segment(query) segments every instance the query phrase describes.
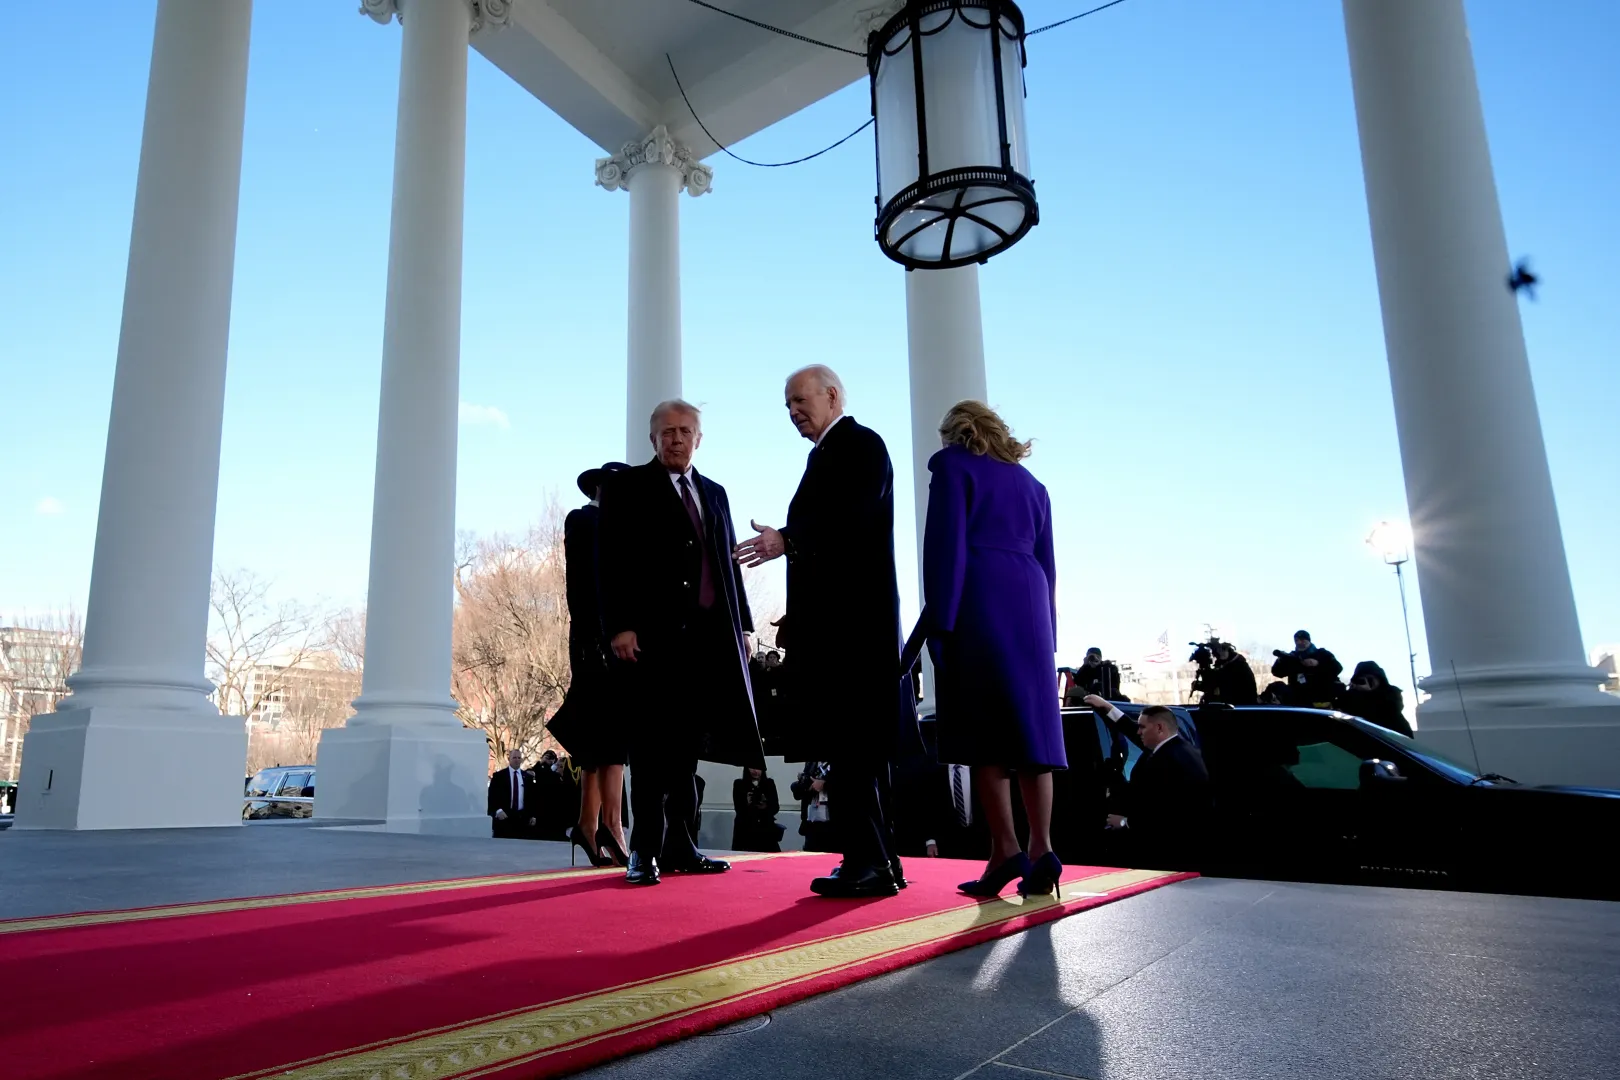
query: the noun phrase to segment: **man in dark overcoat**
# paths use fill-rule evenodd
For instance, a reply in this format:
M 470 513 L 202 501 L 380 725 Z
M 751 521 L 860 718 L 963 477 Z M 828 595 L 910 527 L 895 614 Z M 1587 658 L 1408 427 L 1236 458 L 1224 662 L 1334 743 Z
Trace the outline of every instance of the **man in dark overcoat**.
M 730 869 L 726 861 L 707 858 L 697 850 L 694 826 L 698 812 L 697 764 L 700 759 L 759 769 L 764 765 L 747 668 L 748 648 L 745 635 L 753 629 L 740 568 L 730 558 L 736 539 L 725 489 L 692 469 L 692 459 L 702 439 L 700 410 L 682 400 L 662 402 L 651 416 L 650 435 L 656 454 L 648 463 L 607 477 L 602 493 L 599 537 L 601 617 L 613 657 L 612 677 L 629 706 L 632 830 L 627 881 L 640 885 L 658 884 L 661 872 L 714 873 Z
M 829 763 L 827 790 L 834 844 L 844 857 L 838 870 L 810 885 L 820 895 L 854 897 L 894 895 L 904 883 L 887 806 L 891 761 L 920 748 L 910 679 L 901 679 L 899 605 L 893 542 L 893 468 L 882 437 L 844 414 L 843 384 L 830 369 L 817 364 L 790 377 L 784 394 L 791 419 L 802 436 L 816 443 L 782 529 L 753 525 L 758 535 L 738 546 L 737 559 L 748 567 L 785 555 L 788 560 L 785 669 L 796 704 L 794 745 L 786 749 L 790 760 L 823 760 Z

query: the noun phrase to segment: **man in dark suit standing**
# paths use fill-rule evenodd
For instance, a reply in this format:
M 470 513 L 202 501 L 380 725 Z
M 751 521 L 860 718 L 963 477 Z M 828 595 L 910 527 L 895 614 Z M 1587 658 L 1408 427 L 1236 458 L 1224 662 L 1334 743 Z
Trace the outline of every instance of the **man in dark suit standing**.
M 748 567 L 785 555 L 788 559 L 785 671 L 798 703 L 799 746 L 789 750 L 789 760 L 825 760 L 830 764 L 827 786 L 833 838 L 844 859 L 833 875 L 815 879 L 810 888 L 823 896 L 858 897 L 894 895 L 904 883 L 887 806 L 891 761 L 920 747 L 910 681 L 901 679 L 899 604 L 893 545 L 893 468 L 882 437 L 844 414 L 843 384 L 832 370 L 817 364 L 792 375 L 784 392 L 790 417 L 801 436 L 816 443 L 782 529 L 753 525 L 759 535 L 738 546 L 737 559 Z
M 663 402 L 652 412 L 650 437 L 657 454 L 649 463 L 609 476 L 603 487 L 599 535 L 601 616 L 613 656 L 613 677 L 631 707 L 630 753 L 632 826 L 627 882 L 640 885 L 658 884 L 662 872 L 713 873 L 729 870 L 729 863 L 705 857 L 697 849 L 695 831 L 699 802 L 696 774 L 699 759 L 758 768 L 764 765 L 746 666 L 751 618 L 739 568 L 730 559 L 735 536 L 725 489 L 692 469 L 692 458 L 702 439 L 700 410 L 682 400 Z
M 538 818 L 536 782 L 534 774 L 521 768 L 522 752 L 514 748 L 508 752 L 509 767 L 492 773 L 487 796 L 487 812 L 492 820 L 492 835 L 497 838 L 527 839 L 532 837 Z
M 1126 814 L 1108 814 L 1107 827 L 1126 830 L 1134 862 L 1145 868 L 1195 869 L 1201 859 L 1203 832 L 1213 808 L 1208 774 L 1201 753 L 1181 736 L 1175 714 L 1167 707 L 1154 705 L 1144 708 L 1137 718 L 1137 731 L 1143 752 L 1132 770 L 1126 793 Z M 1086 703 L 1117 720 L 1121 713 L 1102 698 L 1093 696 Z

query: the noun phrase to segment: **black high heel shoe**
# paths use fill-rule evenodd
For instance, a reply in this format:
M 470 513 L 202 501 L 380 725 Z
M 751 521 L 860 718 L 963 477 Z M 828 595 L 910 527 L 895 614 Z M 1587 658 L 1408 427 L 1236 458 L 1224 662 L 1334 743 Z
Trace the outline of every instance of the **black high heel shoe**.
M 978 879 L 960 884 L 958 890 L 967 895 L 985 898 L 996 897 L 1013 879 L 1028 876 L 1031 871 L 1031 864 L 1026 854 L 1021 851 L 1016 855 L 1006 860 L 1002 864 Z
M 576 865 L 574 850 L 575 846 L 584 852 L 590 865 L 600 867 L 611 865 L 611 859 L 604 855 L 598 850 L 593 850 L 585 841 L 580 829 L 576 826 L 569 828 L 567 835 L 570 842 L 570 866 Z
M 610 830 L 604 826 L 600 826 L 595 837 L 598 849 L 609 860 L 609 864 L 615 864 L 623 866 L 628 864 L 628 856 L 620 846 Z
M 1055 853 L 1048 852 L 1032 863 L 1018 886 L 1019 895 L 1024 897 L 1054 895 L 1061 900 L 1061 892 L 1059 882 L 1063 869 L 1062 865 Z

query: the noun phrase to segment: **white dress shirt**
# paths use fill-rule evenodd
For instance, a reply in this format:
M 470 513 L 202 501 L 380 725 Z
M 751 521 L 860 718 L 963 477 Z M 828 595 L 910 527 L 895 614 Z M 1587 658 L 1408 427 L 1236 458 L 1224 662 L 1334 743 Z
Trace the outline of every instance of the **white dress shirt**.
M 514 813 L 524 810 L 523 801 L 523 783 L 520 769 L 513 769 L 509 767 L 507 783 L 509 790 L 516 791 L 516 803 L 513 807 Z
M 675 489 L 678 496 L 683 496 L 681 481 L 684 477 L 691 486 L 692 497 L 697 509 L 699 519 L 706 522 L 706 515 L 696 482 L 695 471 L 689 466 L 684 472 L 673 472 L 669 473 L 670 480 Z

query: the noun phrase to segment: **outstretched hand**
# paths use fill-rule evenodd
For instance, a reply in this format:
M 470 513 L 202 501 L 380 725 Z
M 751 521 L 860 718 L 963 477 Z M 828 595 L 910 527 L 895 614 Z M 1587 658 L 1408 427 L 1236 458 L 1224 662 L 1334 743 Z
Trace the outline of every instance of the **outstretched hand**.
M 751 519 L 750 525 L 759 535 L 738 544 L 734 551 L 734 557 L 738 563 L 745 567 L 752 568 L 779 557 L 785 552 L 785 542 L 779 530 L 769 526 L 762 526 Z

